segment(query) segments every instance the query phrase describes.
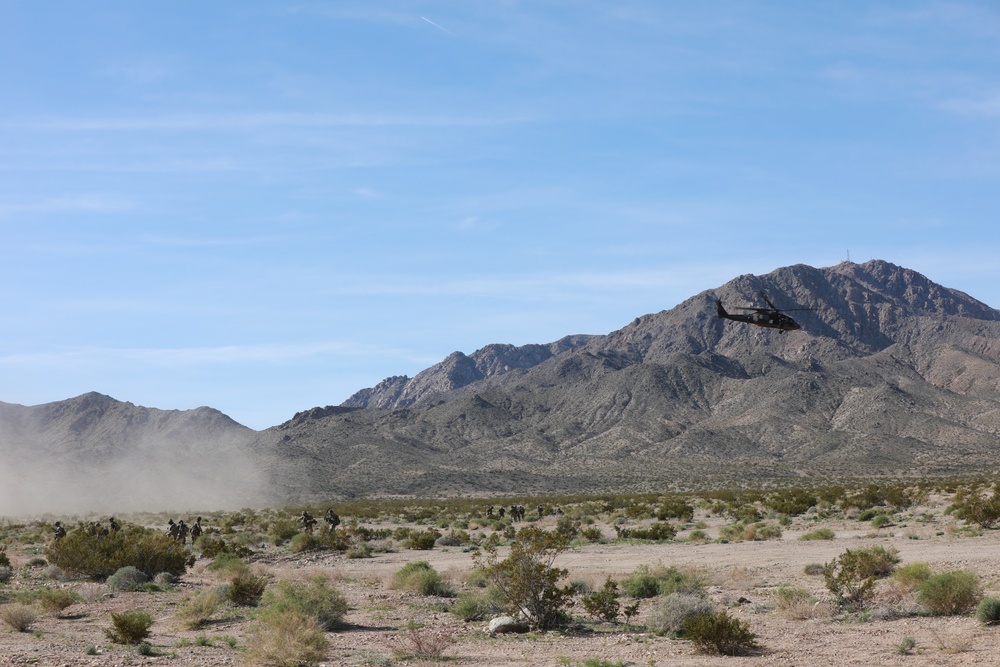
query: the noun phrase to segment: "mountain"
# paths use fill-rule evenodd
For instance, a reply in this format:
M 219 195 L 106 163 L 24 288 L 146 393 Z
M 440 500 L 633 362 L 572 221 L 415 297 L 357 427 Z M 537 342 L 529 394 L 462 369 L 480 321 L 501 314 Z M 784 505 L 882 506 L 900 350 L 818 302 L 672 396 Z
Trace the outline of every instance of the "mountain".
M 1000 313 L 965 294 L 936 284 L 914 271 L 876 260 L 821 269 L 798 264 L 763 276 L 743 275 L 716 289 L 703 292 L 668 310 L 639 317 L 623 328 L 603 336 L 570 336 L 550 345 L 515 347 L 493 345 L 468 355 L 457 352 L 413 378 L 395 377 L 357 393 L 341 406 L 312 409 L 257 435 L 255 448 L 270 458 L 271 480 L 285 497 L 375 493 L 422 494 L 530 493 L 653 489 L 716 483 L 837 479 L 846 476 L 981 473 L 996 469 L 1000 417 Z M 733 306 L 758 304 L 761 290 L 779 306 L 815 309 L 794 314 L 804 330 L 783 333 L 716 318 L 714 299 Z
M 458 351 L 412 378 L 396 376 L 357 392 L 341 405 L 306 409 L 285 423 L 257 432 L 241 426 L 215 410 L 165 411 L 139 407 L 96 394 L 35 407 L 0 404 L 0 514 L 68 506 L 135 507 L 227 507 L 381 494 L 471 495 L 665 490 L 719 484 L 834 482 L 842 478 L 996 473 L 1000 452 L 1000 312 L 961 292 L 938 285 L 919 273 L 881 260 L 822 268 L 794 265 L 761 276 L 743 275 L 663 311 L 644 315 L 607 335 L 577 335 L 540 345 L 489 345 L 468 355 Z M 803 330 L 782 332 L 717 318 L 716 298 L 730 308 L 760 305 L 761 291 L 779 307 L 812 309 L 793 313 Z
M 113 512 L 128 509 L 174 509 L 238 507 L 262 501 L 263 475 L 248 455 L 247 444 L 254 432 L 209 407 L 185 411 L 167 411 L 141 407 L 92 392 L 69 400 L 29 407 L 0 402 L 0 456 L 5 464 L 0 469 L 0 513 L 15 514 L 76 510 Z

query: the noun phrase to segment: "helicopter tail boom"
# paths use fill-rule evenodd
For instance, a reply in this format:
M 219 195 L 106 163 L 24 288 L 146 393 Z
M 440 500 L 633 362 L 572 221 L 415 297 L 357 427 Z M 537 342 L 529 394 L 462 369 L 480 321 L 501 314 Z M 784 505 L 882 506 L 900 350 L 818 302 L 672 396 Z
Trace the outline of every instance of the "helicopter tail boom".
M 717 316 L 720 318 L 727 318 L 729 315 L 727 311 L 723 307 L 721 300 L 716 299 Z

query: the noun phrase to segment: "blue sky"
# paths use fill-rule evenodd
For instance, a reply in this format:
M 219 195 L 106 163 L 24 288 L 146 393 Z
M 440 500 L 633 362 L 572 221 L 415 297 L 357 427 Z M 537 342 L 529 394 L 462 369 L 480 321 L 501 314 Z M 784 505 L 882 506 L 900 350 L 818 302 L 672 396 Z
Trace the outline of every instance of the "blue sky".
M 994 2 L 679 2 L 656 1 L 244 2 L 1 1 L 0 18 L 0 288 L 6 313 L 0 322 L 0 401 L 32 405 L 97 391 L 141 405 L 173 410 L 209 405 L 256 429 L 276 425 L 304 408 L 337 403 L 390 375 L 414 374 L 456 350 L 469 353 L 489 343 L 545 343 L 573 333 L 606 333 L 733 278 L 798 263 L 829 267 L 843 260 L 886 259 L 1000 308 L 1000 7 Z

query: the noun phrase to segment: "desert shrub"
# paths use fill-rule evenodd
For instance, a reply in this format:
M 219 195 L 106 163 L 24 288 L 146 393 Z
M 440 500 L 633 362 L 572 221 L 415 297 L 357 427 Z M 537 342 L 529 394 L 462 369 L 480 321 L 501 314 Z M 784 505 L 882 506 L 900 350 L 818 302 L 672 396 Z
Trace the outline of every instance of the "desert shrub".
M 792 489 L 779 493 L 773 494 L 766 499 L 765 503 L 769 508 L 778 513 L 792 516 L 796 516 L 804 513 L 818 504 L 819 500 L 815 494 L 806 490 L 800 489 Z
M 585 526 L 579 531 L 580 537 L 591 542 L 597 542 L 603 539 L 603 535 L 599 527 L 595 526 Z
M 13 630 L 17 632 L 27 632 L 37 619 L 38 615 L 34 608 L 28 605 L 17 603 L 0 605 L 0 619 Z
M 670 497 L 662 501 L 656 511 L 656 518 L 662 521 L 669 519 L 676 519 L 680 521 L 687 522 L 692 521 L 694 514 L 694 508 L 684 497 Z
M 279 546 L 290 540 L 303 530 L 299 519 L 287 517 L 274 520 L 270 523 L 266 532 L 270 536 L 272 544 Z
M 625 528 L 618 526 L 614 526 L 619 539 L 632 539 L 656 541 L 665 541 L 673 539 L 676 535 L 676 530 L 670 523 L 663 521 L 658 521 L 645 528 Z
M 450 587 L 440 574 L 426 561 L 415 561 L 406 564 L 400 570 L 396 572 L 393 578 L 393 587 L 398 589 L 416 592 L 422 595 L 433 595 L 443 597 L 452 597 L 454 594 Z
M 262 615 L 252 625 L 247 638 L 247 659 L 250 664 L 264 667 L 279 666 L 294 666 L 301 667 L 317 665 L 324 659 L 328 646 L 328 640 L 324 631 L 316 619 L 290 609 L 279 612 Z
M 12 577 L 13 573 L 12 569 L 8 566 L 0 566 L 0 584 L 4 584 L 9 582 Z
M 149 576 L 134 566 L 124 566 L 108 577 L 106 582 L 109 588 L 116 591 L 135 591 L 141 589 L 149 580 Z
M 621 583 L 624 591 L 628 596 L 635 598 L 648 598 L 678 592 L 701 593 L 704 588 L 704 582 L 694 573 L 682 571 L 673 566 L 667 567 L 660 565 L 654 568 L 645 565 L 641 565 L 623 579 Z
M 699 653 L 710 654 L 738 655 L 745 654 L 759 647 L 756 637 L 747 624 L 729 615 L 724 611 L 707 614 L 698 614 L 684 621 L 683 636 L 691 641 Z
M 855 549 L 848 549 L 834 560 L 825 565 L 823 574 L 827 588 L 834 594 L 839 604 L 859 608 L 864 607 L 873 594 L 877 578 L 888 576 L 899 561 L 897 549 L 878 546 Z
M 569 540 L 565 534 L 551 533 L 534 526 L 528 526 L 518 531 L 506 559 L 500 560 L 495 542 L 488 540 L 483 551 L 474 556 L 477 564 L 483 567 L 488 578 L 499 591 L 507 609 L 513 613 L 519 613 L 538 629 L 550 629 L 564 623 L 566 619 L 564 610 L 572 596 L 572 589 L 558 585 L 568 573 L 565 569 L 553 567 L 553 563 L 556 557 L 568 547 Z
M 954 615 L 964 613 L 974 608 L 982 596 L 978 575 L 967 571 L 958 570 L 932 575 L 917 587 L 917 601 L 935 615 Z
M 485 620 L 502 612 L 504 608 L 503 601 L 497 588 L 491 586 L 483 590 L 464 591 L 459 594 L 449 611 L 467 622 Z
M 987 625 L 993 625 L 1000 624 L 1000 599 L 993 597 L 987 597 L 980 601 L 976 609 L 976 619 Z
M 244 568 L 236 572 L 231 579 L 229 584 L 223 588 L 224 595 L 236 606 L 257 606 L 260 601 L 266 587 L 268 579 L 265 575 L 257 575 L 248 568 Z
M 373 557 L 373 550 L 368 542 L 359 542 L 346 550 L 345 557 L 351 559 L 364 559 Z
M 406 546 L 411 549 L 418 550 L 432 550 L 436 542 L 442 535 L 437 529 L 428 529 L 420 532 L 411 531 L 406 541 Z
M 292 553 L 300 553 L 320 548 L 321 544 L 318 538 L 312 534 L 303 532 L 297 534 L 292 537 L 289 546 Z
M 76 603 L 82 601 L 82 597 L 72 590 L 58 589 L 45 589 L 38 594 L 38 602 L 45 611 L 56 615 L 60 614 L 66 609 Z
M 871 524 L 874 529 L 879 529 L 892 524 L 892 520 L 888 515 L 884 514 L 879 514 L 872 519 Z
M 112 627 L 105 629 L 106 636 L 114 643 L 123 644 L 137 644 L 150 636 L 150 628 L 154 622 L 153 616 L 144 610 L 128 610 L 123 612 L 111 614 Z
M 346 599 L 334 588 L 330 586 L 327 578 L 321 575 L 313 578 L 306 584 L 300 584 L 287 581 L 280 581 L 265 591 L 262 601 L 262 606 L 265 613 L 283 613 L 290 610 L 315 619 L 324 630 L 332 630 L 339 625 L 348 609 Z
M 0 547 L 0 567 L 7 568 L 11 568 L 12 564 L 6 552 L 6 546 L 2 546 L 4 547 Z
M 823 575 L 825 570 L 825 566 L 820 563 L 810 563 L 804 566 L 803 571 L 806 575 L 815 576 Z
M 200 590 L 187 599 L 179 606 L 175 615 L 184 627 L 190 630 L 198 629 L 206 625 L 213 615 L 218 611 L 225 599 L 223 592 L 218 589 Z
M 153 583 L 157 586 L 163 587 L 172 586 L 177 583 L 178 579 L 175 575 L 167 572 L 160 572 L 153 579 Z
M 892 574 L 890 578 L 892 582 L 898 591 L 904 594 L 908 594 L 914 591 L 925 581 L 930 577 L 932 573 L 929 564 L 925 562 L 913 562 L 898 568 Z
M 724 526 L 720 530 L 720 538 L 731 541 L 761 541 L 780 538 L 782 534 L 782 530 L 780 526 L 774 523 L 762 522 L 746 523 L 748 522 L 738 522 Z
M 584 608 L 588 614 L 597 619 L 612 623 L 616 622 L 621 611 L 621 605 L 619 597 L 618 585 L 608 576 L 602 588 L 583 597 L 582 601 Z
M 395 650 L 396 657 L 405 660 L 412 657 L 424 660 L 440 660 L 443 656 L 443 651 L 455 641 L 455 631 L 446 627 L 422 627 L 411 621 L 406 627 Z
M 956 494 L 956 499 L 951 509 L 955 516 L 964 520 L 968 523 L 974 523 L 985 529 L 990 528 L 1000 522 L 1000 486 L 995 485 L 991 495 L 975 490 Z
M 711 614 L 714 610 L 713 604 L 706 598 L 700 595 L 692 593 L 673 593 L 663 597 L 653 608 L 649 618 L 648 625 L 655 633 L 674 636 L 683 632 L 684 624 L 689 618 L 699 615 Z
M 69 572 L 98 579 L 104 579 L 123 567 L 132 566 L 140 570 L 150 577 L 159 572 L 169 572 L 176 575 L 184 574 L 192 556 L 184 546 L 161 532 L 128 524 L 120 530 L 103 536 L 93 535 L 86 530 L 78 528 L 68 533 L 65 537 L 50 544 L 46 551 L 46 555 L 52 563 Z
M 804 533 L 799 539 L 803 541 L 830 540 L 834 539 L 835 535 L 834 531 L 828 528 L 820 528 L 815 530 Z
M 213 559 L 223 554 L 229 554 L 235 557 L 247 557 L 253 552 L 245 546 L 228 542 L 221 538 L 216 538 L 206 533 L 199 537 L 194 546 L 199 549 L 204 557 Z
M 228 551 L 224 551 L 217 554 L 212 561 L 206 568 L 207 571 L 223 574 L 234 574 L 242 570 L 248 569 L 248 566 L 242 557 L 233 552 Z

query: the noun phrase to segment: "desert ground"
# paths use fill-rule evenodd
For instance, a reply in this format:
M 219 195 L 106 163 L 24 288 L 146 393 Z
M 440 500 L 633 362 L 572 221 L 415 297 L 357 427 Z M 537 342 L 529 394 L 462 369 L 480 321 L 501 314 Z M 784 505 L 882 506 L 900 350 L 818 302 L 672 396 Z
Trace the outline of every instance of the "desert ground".
M 1000 531 L 974 529 L 947 513 L 948 497 L 925 498 L 921 505 L 891 515 L 891 523 L 879 528 L 857 518 L 857 511 L 834 512 L 825 517 L 810 512 L 784 521 L 780 537 L 760 541 L 718 540 L 719 532 L 733 520 L 702 506 L 688 523 L 673 522 L 681 529 L 675 539 L 661 543 L 616 539 L 613 516 L 598 516 L 589 524 L 602 532 L 599 541 L 577 540 L 554 561 L 572 579 L 596 591 L 609 576 L 618 582 L 642 567 L 672 566 L 700 577 L 711 603 L 748 624 L 761 648 L 741 656 L 702 655 L 688 640 L 654 633 L 649 625 L 659 599 L 622 599 L 623 603 L 639 602 L 639 610 L 627 623 L 599 621 L 587 615 L 578 597 L 569 609 L 573 622 L 567 629 L 490 636 L 486 620 L 465 622 L 449 610 L 456 598 L 425 595 L 393 587 L 393 575 L 409 562 L 427 561 L 457 593 L 470 588 L 474 548 L 438 545 L 429 550 L 413 550 L 386 538 L 368 557 L 350 557 L 344 552 L 320 549 L 293 553 L 287 542 L 277 546 L 259 537 L 246 561 L 271 581 L 303 581 L 322 573 L 350 604 L 340 626 L 326 633 L 329 644 L 321 665 L 470 665 L 591 667 L 689 665 L 1000 665 L 1000 627 L 984 625 L 972 614 L 933 616 L 886 579 L 880 580 L 873 601 L 861 612 L 836 607 L 821 575 L 806 574 L 807 566 L 831 562 L 847 549 L 878 545 L 897 548 L 901 566 L 924 561 L 935 572 L 966 570 L 978 575 L 985 596 L 1000 596 Z M 57 575 L 44 561 L 45 542 L 25 536 L 48 530 L 53 517 L 2 521 L 12 577 L 0 587 L 0 603 L 10 603 L 41 587 L 65 588 L 78 592 L 81 600 L 58 614 L 40 612 L 30 629 L 21 633 L 0 624 L 0 665 L 111 666 L 164 664 L 177 667 L 248 664 L 247 638 L 254 621 L 254 608 L 223 608 L 200 629 L 185 629 L 177 612 L 194 593 L 222 585 L 224 577 L 208 568 L 212 559 L 200 557 L 176 583 L 151 592 L 115 592 L 103 583 Z M 153 615 L 149 655 L 141 655 L 134 646 L 111 643 L 106 635 L 112 612 L 142 608 Z M 415 656 L 408 628 L 450 637 L 439 657 Z M 812 594 L 807 605 L 790 609 L 780 604 L 779 589 L 798 588 Z M 554 530 L 558 518 L 551 515 L 523 523 Z M 833 539 L 799 539 L 820 527 L 833 531 Z M 364 523 L 377 529 L 404 525 L 399 520 L 379 519 Z M 135 520 L 162 529 L 167 518 L 145 515 Z M 478 523 L 463 523 L 474 536 Z

